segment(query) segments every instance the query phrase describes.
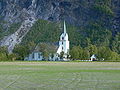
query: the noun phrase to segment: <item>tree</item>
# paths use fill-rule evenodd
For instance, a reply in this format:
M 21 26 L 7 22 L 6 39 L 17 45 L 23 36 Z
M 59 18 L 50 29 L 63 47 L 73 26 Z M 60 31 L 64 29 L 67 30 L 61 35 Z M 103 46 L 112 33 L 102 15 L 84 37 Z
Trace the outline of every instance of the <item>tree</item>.
M 32 53 L 34 50 L 36 46 L 37 45 L 33 42 L 35 41 L 32 41 L 28 43 L 27 46 L 29 50 L 29 53 Z
M 74 59 L 79 59 L 79 46 L 74 46 L 70 51 L 71 58 Z
M 38 51 L 42 52 L 43 56 L 45 59 L 46 60 L 47 60 L 49 55 L 49 51 L 47 49 L 47 44 L 45 43 L 40 43 L 38 46 Z
M 112 39 L 110 47 L 111 47 L 112 51 L 116 52 L 120 54 L 120 33 L 119 33 L 114 37 L 112 38 L 114 39 Z
M 13 54 L 9 54 L 8 57 L 9 60 L 14 61 L 16 60 L 17 56 L 16 54 L 12 53 Z
M 81 41 L 81 45 L 83 48 L 88 47 L 91 43 L 91 42 L 90 38 L 86 38 L 84 37 Z
M 18 59 L 24 60 L 25 57 L 29 54 L 29 50 L 27 46 L 25 45 L 16 45 L 13 51 L 13 54 L 14 52 L 17 56 L 18 54 Z
M 2 46 L 1 48 L 0 46 L 0 53 L 6 53 L 6 56 L 8 54 L 7 47 L 6 46 Z
M 85 60 L 89 60 L 90 59 L 90 55 L 89 51 L 85 48 L 84 47 L 82 54 L 82 59 Z
M 4 47 L 0 47 L 0 61 L 8 61 L 8 54 L 7 47 L 3 46 Z
M 111 60 L 114 61 L 120 61 L 120 59 L 119 54 L 115 52 L 111 52 Z
M 2 25 L 0 25 L 0 39 L 1 39 L 3 31 Z
M 79 55 L 79 59 L 81 59 L 82 61 L 83 57 L 83 51 L 84 51 L 82 47 L 78 46 Z
M 39 43 L 36 48 L 36 50 L 37 50 L 43 53 L 43 56 L 45 57 L 46 61 L 51 53 L 52 54 L 56 52 L 56 46 L 52 44 L 48 43 Z
M 46 50 L 43 51 L 45 52 L 42 52 L 45 59 L 46 60 L 48 60 L 49 54 L 50 53 Z
M 90 54 L 91 57 L 93 54 L 97 54 L 98 51 L 96 46 L 94 45 L 88 45 L 90 46 L 86 47 L 86 51 L 87 49 Z
M 64 54 L 63 50 L 60 54 L 60 59 L 63 59 L 64 58 Z
M 98 50 L 98 57 L 101 61 L 101 59 L 107 60 L 111 60 L 111 55 L 112 51 L 107 47 L 106 47 L 102 46 L 104 47 L 99 47 Z

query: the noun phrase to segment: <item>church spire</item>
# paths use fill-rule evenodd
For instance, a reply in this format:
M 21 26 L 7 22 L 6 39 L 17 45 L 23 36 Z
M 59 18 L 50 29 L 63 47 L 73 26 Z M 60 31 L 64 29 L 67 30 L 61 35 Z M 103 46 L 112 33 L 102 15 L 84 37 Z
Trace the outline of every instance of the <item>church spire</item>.
M 64 35 L 66 32 L 66 24 L 64 20 Z

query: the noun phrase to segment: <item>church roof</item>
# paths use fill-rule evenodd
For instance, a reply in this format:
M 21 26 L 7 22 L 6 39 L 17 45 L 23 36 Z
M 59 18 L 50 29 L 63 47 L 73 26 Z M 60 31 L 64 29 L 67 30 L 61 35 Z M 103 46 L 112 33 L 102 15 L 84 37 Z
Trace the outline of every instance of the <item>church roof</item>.
M 92 58 L 96 58 L 96 56 L 94 54 L 90 57 Z
M 66 34 L 66 24 L 64 20 L 64 34 Z

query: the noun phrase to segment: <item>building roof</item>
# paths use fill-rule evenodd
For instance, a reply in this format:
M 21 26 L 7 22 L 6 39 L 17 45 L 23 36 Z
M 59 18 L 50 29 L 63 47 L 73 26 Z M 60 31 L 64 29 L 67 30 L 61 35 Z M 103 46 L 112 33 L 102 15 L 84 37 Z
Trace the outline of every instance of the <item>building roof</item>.
M 92 58 L 96 58 L 96 56 L 94 54 L 90 57 Z

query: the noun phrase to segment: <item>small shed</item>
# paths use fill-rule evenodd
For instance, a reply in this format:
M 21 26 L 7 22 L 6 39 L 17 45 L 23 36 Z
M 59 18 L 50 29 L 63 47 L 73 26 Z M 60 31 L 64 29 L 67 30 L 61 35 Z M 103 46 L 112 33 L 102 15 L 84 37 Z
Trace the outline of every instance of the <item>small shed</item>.
M 96 61 L 96 56 L 93 54 L 90 59 L 92 61 Z

